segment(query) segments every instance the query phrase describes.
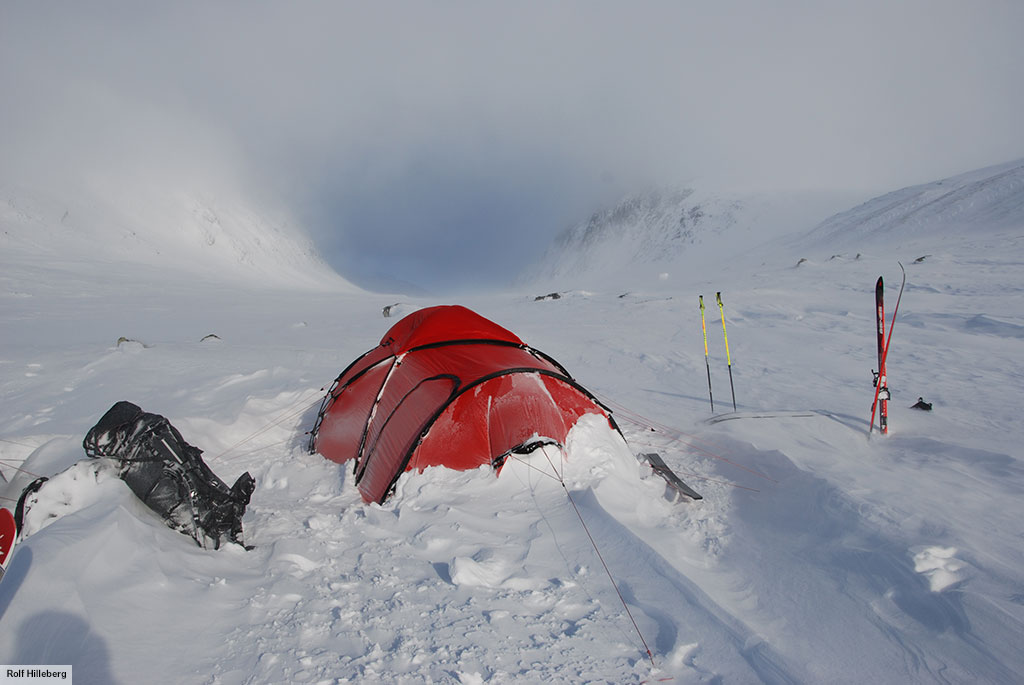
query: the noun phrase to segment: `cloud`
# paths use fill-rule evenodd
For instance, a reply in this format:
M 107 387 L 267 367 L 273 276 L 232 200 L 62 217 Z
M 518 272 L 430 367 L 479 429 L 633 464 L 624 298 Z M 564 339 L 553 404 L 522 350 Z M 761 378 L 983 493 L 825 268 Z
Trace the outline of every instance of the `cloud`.
M 717 185 L 878 191 L 923 182 L 1024 155 L 1024 91 L 1018 73 L 1024 58 L 1024 7 L 1000 0 L 831 3 L 729 1 L 717 3 L 651 2 L 637 3 L 585 2 L 425 3 L 176 3 L 147 7 L 127 2 L 20 4 L 0 10 L 0 83 L 5 105 L 0 111 L 1 177 L 77 180 L 94 173 L 154 178 L 155 182 L 237 187 L 287 205 L 305 221 L 329 259 L 347 269 L 379 271 L 442 287 L 507 273 L 543 249 L 554 232 L 631 190 L 697 179 Z

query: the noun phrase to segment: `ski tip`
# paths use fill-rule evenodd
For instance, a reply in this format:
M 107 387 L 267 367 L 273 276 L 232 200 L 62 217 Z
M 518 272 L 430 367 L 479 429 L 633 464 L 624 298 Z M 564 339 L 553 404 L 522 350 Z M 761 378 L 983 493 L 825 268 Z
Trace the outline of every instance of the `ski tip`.
M 0 573 L 1 575 L 12 550 L 17 540 L 18 531 L 15 522 L 14 515 L 6 508 L 0 508 Z

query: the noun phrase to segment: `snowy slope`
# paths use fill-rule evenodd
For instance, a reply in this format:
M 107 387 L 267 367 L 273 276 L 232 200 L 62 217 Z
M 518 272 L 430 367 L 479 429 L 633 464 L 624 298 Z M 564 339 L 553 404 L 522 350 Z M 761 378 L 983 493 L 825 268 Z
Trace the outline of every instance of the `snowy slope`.
M 91 279 L 63 264 L 102 257 L 53 251 L 45 259 L 17 261 L 0 294 L 0 467 L 10 482 L 1 495 L 12 498 L 33 475 L 52 475 L 82 460 L 83 435 L 115 400 L 128 399 L 169 418 L 228 483 L 247 469 L 259 483 L 243 522 L 251 550 L 204 551 L 154 518 L 110 472 L 82 463 L 54 479 L 48 517 L 18 547 L 0 590 L 0 663 L 73 664 L 77 682 L 233 683 L 330 682 L 463 683 L 785 682 L 1016 683 L 1024 673 L 1024 555 L 1019 538 L 1024 476 L 1019 390 L 1024 373 L 1024 216 L 933 239 L 933 255 L 916 264 L 920 243 L 886 250 L 872 242 L 859 258 L 829 259 L 833 246 L 776 241 L 741 259 L 651 280 L 651 262 L 621 263 L 622 283 L 572 288 L 559 300 L 534 301 L 535 290 L 461 300 L 554 357 L 613 408 L 630 448 L 601 426 L 581 422 L 564 448 L 493 474 L 436 469 L 403 477 L 396 496 L 382 506 L 361 504 L 347 470 L 303 450 L 323 387 L 395 322 L 380 315 L 392 299 L 339 287 L 318 292 L 252 288 L 238 280 L 213 288 L 157 270 Z M 880 273 L 894 297 L 899 259 L 907 266 L 908 281 L 889 359 L 891 435 L 866 438 L 874 352 L 872 290 Z M 710 412 L 697 295 L 723 291 L 738 408 L 732 412 L 718 310 L 707 314 L 715 413 Z M 681 503 L 630 453 L 656 450 L 705 498 Z M 931 414 L 907 409 L 920 394 L 935 405 Z M 402 307 L 439 304 L 423 298 Z
M 652 286 L 651 275 L 665 279 L 716 270 L 735 256 L 780 235 L 788 235 L 812 227 L 835 210 L 847 206 L 852 194 L 819 192 L 779 193 L 725 192 L 711 188 L 670 187 L 630 196 L 613 207 L 597 211 L 586 220 L 561 232 L 538 264 L 526 270 L 520 282 L 552 287 L 637 286 L 637 275 L 646 274 L 642 282 Z
M 938 235 L 960 235 L 965 233 L 994 232 L 1002 230 L 1019 231 L 1024 210 L 1024 159 L 989 167 L 931 183 L 901 189 L 874 199 L 832 217 L 813 230 L 806 238 L 812 244 L 839 246 L 853 246 L 884 241 L 916 239 L 932 240 Z
M 190 276 L 215 280 L 240 280 L 252 284 L 270 284 L 281 286 L 317 287 L 325 282 L 337 287 L 339 278 L 320 258 L 310 240 L 282 215 L 231 194 L 205 197 L 194 192 L 146 189 L 144 185 L 131 190 L 95 187 L 57 193 L 0 185 L 0 247 L 11 262 L 81 264 L 95 272 L 111 270 L 111 265 L 140 265 L 146 268 L 177 271 L 182 278 Z
M 547 276 L 577 276 L 590 269 L 604 269 L 637 263 L 652 263 L 670 259 L 736 226 L 743 205 L 739 201 L 708 194 L 698 194 L 693 189 L 686 188 L 651 192 L 627 198 L 614 207 L 594 213 L 588 220 L 567 229 L 558 236 L 542 267 L 542 273 Z

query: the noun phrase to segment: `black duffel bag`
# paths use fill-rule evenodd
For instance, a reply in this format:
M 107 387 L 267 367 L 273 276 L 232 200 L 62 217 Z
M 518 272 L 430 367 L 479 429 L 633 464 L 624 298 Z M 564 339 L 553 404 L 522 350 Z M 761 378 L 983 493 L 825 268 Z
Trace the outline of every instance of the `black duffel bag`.
M 83 447 L 90 457 L 111 459 L 119 463 L 119 476 L 147 506 L 162 517 L 170 527 L 194 538 L 200 546 L 218 548 L 225 542 L 243 544 L 241 520 L 256 483 L 247 471 L 230 488 L 213 472 L 201 458 L 202 451 L 186 442 L 165 417 L 145 412 L 138 406 L 122 400 L 111 407 L 85 437 Z

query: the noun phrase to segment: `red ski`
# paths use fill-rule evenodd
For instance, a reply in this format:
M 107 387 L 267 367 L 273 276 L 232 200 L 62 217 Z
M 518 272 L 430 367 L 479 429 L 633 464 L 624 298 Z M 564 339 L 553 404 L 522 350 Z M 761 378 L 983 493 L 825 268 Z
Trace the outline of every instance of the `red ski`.
M 903 277 L 897 301 L 889 327 L 888 338 L 885 333 L 884 294 L 883 277 L 879 277 L 876 283 L 875 303 L 878 358 L 878 371 L 874 373 L 875 394 L 872 404 L 872 412 L 869 427 L 869 435 L 873 430 L 876 411 L 879 415 L 879 427 L 881 433 L 888 434 L 888 418 L 887 411 L 890 394 L 887 384 L 886 365 L 886 359 L 896 318 L 906 281 L 906 274 L 902 264 L 898 262 L 903 273 Z
M 884 302 L 884 288 L 883 279 L 880 275 L 876 283 L 875 300 L 877 339 L 878 370 L 875 374 L 874 384 L 877 389 L 875 401 L 878 405 L 879 427 L 881 433 L 886 434 L 888 430 L 887 415 L 887 405 L 889 397 L 885 367 L 885 325 Z
M 7 508 L 0 508 L 0 579 L 1 581 L 6 569 L 8 560 L 15 544 L 17 537 L 17 529 L 14 516 Z

